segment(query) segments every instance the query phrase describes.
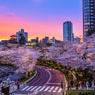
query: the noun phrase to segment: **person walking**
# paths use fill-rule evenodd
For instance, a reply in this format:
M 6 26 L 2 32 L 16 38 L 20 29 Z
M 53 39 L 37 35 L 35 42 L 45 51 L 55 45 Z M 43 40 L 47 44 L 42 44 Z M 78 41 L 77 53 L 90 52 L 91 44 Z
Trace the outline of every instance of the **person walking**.
M 92 90 L 94 90 L 94 79 L 92 82 Z
M 89 87 L 92 87 L 92 82 L 93 81 L 89 80 Z
M 70 81 L 71 84 L 72 89 L 73 87 L 73 83 L 74 83 L 72 79 L 71 82 Z
M 80 90 L 82 87 L 82 81 L 79 82 L 80 86 Z
M 78 90 L 78 83 L 76 83 L 76 84 L 75 87 L 76 85 L 76 90 Z
M 15 80 L 15 85 L 17 85 L 17 80 Z
M 89 84 L 87 80 L 86 82 L 86 87 L 88 91 Z
M 20 86 L 20 82 L 18 80 L 17 85 L 18 90 Z
M 84 89 L 84 82 L 82 82 L 82 89 Z

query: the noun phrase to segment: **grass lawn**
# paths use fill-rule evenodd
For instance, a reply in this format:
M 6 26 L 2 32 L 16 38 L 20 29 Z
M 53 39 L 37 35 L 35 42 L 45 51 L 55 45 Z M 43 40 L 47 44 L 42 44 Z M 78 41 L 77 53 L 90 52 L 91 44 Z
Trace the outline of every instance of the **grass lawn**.
M 95 95 L 95 90 L 68 90 L 70 91 L 66 91 L 66 95 Z

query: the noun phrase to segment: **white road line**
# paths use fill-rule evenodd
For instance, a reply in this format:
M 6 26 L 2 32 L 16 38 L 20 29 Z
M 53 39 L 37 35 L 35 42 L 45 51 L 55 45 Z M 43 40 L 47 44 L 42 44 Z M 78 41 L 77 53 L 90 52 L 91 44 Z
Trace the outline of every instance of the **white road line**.
M 40 86 L 34 91 L 38 91 L 42 86 Z
M 49 82 L 51 78 L 51 74 L 48 70 L 44 69 L 49 73 L 50 76 L 48 80 L 45 84 L 44 86 L 49 83 Z
M 25 89 L 29 87 L 30 86 L 27 86 L 21 90 L 24 91 Z
M 49 85 L 44 91 L 47 91 L 50 87 Z
M 61 88 L 57 91 L 60 92 L 62 91 L 62 88 Z
M 30 90 L 33 86 L 32 86 L 27 89 L 26 90 L 26 91 Z
M 37 89 L 37 86 L 33 86 L 35 87 L 30 90 L 31 91 L 33 91 L 36 87 Z
M 54 86 L 52 86 L 50 90 L 47 92 L 51 92 L 54 88 Z
M 46 86 L 44 86 L 38 91 L 42 91 Z
M 57 87 L 52 91 L 55 92 L 56 92 L 59 87 Z

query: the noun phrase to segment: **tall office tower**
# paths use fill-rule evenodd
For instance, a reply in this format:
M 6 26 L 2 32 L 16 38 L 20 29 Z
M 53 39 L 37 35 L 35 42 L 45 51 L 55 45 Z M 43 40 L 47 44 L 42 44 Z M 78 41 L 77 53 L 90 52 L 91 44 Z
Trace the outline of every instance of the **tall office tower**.
M 89 30 L 94 30 L 95 28 L 95 0 L 83 0 L 83 38 L 84 38 L 89 34 L 87 34 Z
M 74 38 L 72 37 L 74 36 L 72 26 L 73 28 L 72 22 L 71 21 L 67 21 L 63 23 L 63 41 L 73 41 Z

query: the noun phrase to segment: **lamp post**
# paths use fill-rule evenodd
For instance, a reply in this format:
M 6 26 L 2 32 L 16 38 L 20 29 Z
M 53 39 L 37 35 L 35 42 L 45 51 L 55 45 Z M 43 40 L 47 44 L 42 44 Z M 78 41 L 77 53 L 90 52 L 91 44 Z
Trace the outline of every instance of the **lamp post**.
M 63 85 L 63 81 L 62 80 L 61 85 L 62 91 L 63 95 L 64 95 Z
M 69 72 L 67 72 L 68 78 L 68 91 L 69 89 Z

